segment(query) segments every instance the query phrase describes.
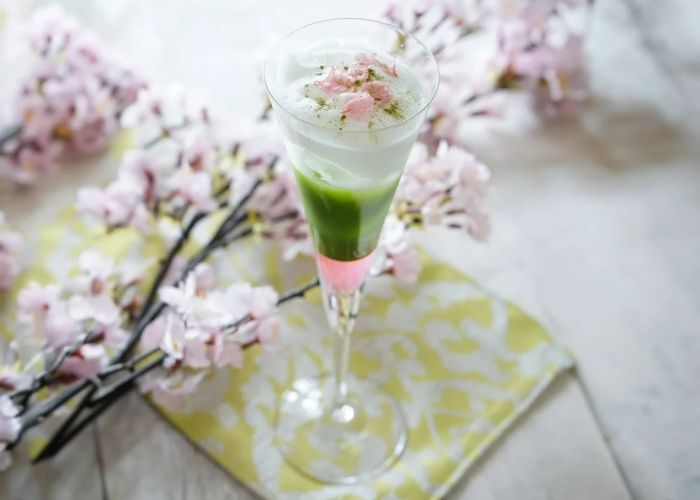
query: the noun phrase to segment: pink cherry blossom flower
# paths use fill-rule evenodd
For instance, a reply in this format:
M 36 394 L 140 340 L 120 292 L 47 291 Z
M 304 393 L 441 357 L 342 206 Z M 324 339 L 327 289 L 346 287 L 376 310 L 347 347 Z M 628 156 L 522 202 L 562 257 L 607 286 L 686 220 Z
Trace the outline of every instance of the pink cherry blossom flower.
M 195 171 L 204 171 L 212 167 L 215 161 L 218 150 L 218 145 L 213 135 L 208 127 L 192 127 L 192 133 L 186 134 L 183 141 L 182 148 L 182 166 L 186 166 Z
M 16 254 L 23 249 L 23 239 L 19 233 L 3 227 L 0 231 L 0 252 Z M 0 210 L 0 225 L 2 225 L 4 220 L 4 215 Z
M 156 229 L 166 247 L 167 248 L 171 248 L 182 235 L 183 228 L 179 221 L 171 218 L 161 217 L 156 220 Z
M 390 214 L 385 222 L 376 251 L 370 274 L 375 276 L 387 273 L 392 275 L 399 281 L 405 283 L 412 283 L 416 281 L 421 268 L 419 256 L 415 249 L 410 244 L 408 231 L 406 225 L 394 216 Z
M 150 118 L 154 117 L 158 117 L 162 116 L 161 90 L 155 87 L 150 87 L 139 90 L 135 101 L 125 109 L 120 118 L 121 126 L 127 128 L 133 128 L 141 126 Z M 161 133 L 161 129 L 160 122 L 157 127 L 153 132 L 155 134 Z
M 70 317 L 74 320 L 78 322 L 89 320 L 93 320 L 104 326 L 113 325 L 119 321 L 120 315 L 120 310 L 110 296 L 103 294 L 91 296 L 73 295 L 68 300 L 68 309 Z
M 342 95 L 346 100 L 342 108 L 342 113 L 349 118 L 359 121 L 367 121 L 375 114 L 375 102 L 373 97 L 366 90 L 358 93 L 350 93 Z
M 215 333 L 194 328 L 186 330 L 183 342 L 182 362 L 185 366 L 193 368 L 207 368 L 211 366 L 212 360 L 216 355 L 213 351 L 216 347 L 221 345 L 220 336 Z
M 28 41 L 33 54 L 30 69 L 22 78 L 9 125 L 21 125 L 17 136 L 3 145 L 0 168 L 18 183 L 30 184 L 55 169 L 60 155 L 67 149 L 82 155 L 103 149 L 118 128 L 118 118 L 126 106 L 130 104 L 144 84 L 133 72 L 125 68 L 99 44 L 96 36 L 79 29 L 75 20 L 56 7 L 47 7 L 36 12 L 28 28 Z
M 298 216 L 291 220 L 275 224 L 269 234 L 273 240 L 280 242 L 282 253 L 282 259 L 287 262 L 292 261 L 300 255 L 311 256 L 315 255 L 315 250 L 311 238 L 308 225 L 300 211 Z
M 58 369 L 60 373 L 73 376 L 79 379 L 90 379 L 95 377 L 108 363 L 108 357 L 104 347 L 100 344 L 84 344 L 72 355 L 67 357 L 60 365 Z
M 279 327 L 273 315 L 277 306 L 278 294 L 270 287 L 251 287 L 247 282 L 231 285 L 226 291 L 229 298 L 232 302 L 245 304 L 247 311 L 247 321 L 238 327 L 233 335 L 234 339 L 242 344 L 246 344 L 257 341 L 269 343 L 276 339 L 279 332 Z
M 194 391 L 199 385 L 206 375 L 204 370 L 186 372 L 182 370 L 177 370 L 164 376 L 158 374 L 154 374 L 143 378 L 139 380 L 139 388 L 142 393 L 148 393 L 153 399 L 158 404 L 175 411 L 181 410 L 184 405 L 186 396 Z
M 582 34 L 575 31 L 559 18 L 559 6 L 566 5 L 574 8 L 586 6 L 585 2 L 578 0 L 548 0 L 541 2 L 528 2 L 516 4 L 515 8 L 503 13 L 498 24 L 500 54 L 494 60 L 494 66 L 500 68 L 501 78 L 500 85 L 507 87 L 514 84 L 531 90 L 534 95 L 535 109 L 546 116 L 559 115 L 573 109 L 575 105 L 586 97 L 586 84 L 584 72 Z
M 212 193 L 212 179 L 208 172 L 194 170 L 189 167 L 180 167 L 173 175 L 168 178 L 168 184 L 171 200 L 181 203 L 186 206 L 193 206 L 196 210 L 207 212 L 212 210 L 218 205 Z
M 241 137 L 241 141 L 237 142 L 240 155 L 244 163 L 247 168 L 258 166 L 267 167 L 273 158 L 282 159 L 286 156 L 284 145 L 280 137 L 276 126 L 272 120 L 268 120 L 263 122 L 257 122 L 252 124 L 246 123 L 239 124 L 239 128 L 244 126 L 244 130 L 236 130 L 237 137 Z
M 154 264 L 154 259 L 145 259 L 139 256 L 138 260 L 134 259 L 130 259 L 123 261 L 116 269 L 115 276 L 119 285 L 123 287 L 133 287 L 143 281 L 147 272 Z
M 191 274 L 194 278 L 195 288 L 195 294 L 200 295 L 213 291 L 216 285 L 216 275 L 212 266 L 206 263 L 201 263 L 195 267 Z
M 86 187 L 79 189 L 77 194 L 76 207 L 78 211 L 95 219 L 102 221 L 111 226 L 118 226 L 123 224 L 129 219 L 129 214 L 133 207 L 128 205 L 132 205 L 133 195 L 121 192 L 117 193 L 111 192 L 111 196 L 106 192 L 96 187 Z
M 19 413 L 19 408 L 14 404 L 9 396 L 5 395 L 0 395 L 0 470 L 5 470 L 12 464 L 12 460 L 6 445 L 14 442 L 18 438 L 21 428 L 21 424 L 18 417 Z
M 0 389 L 5 390 L 19 390 L 26 389 L 31 383 L 32 378 L 30 374 L 19 371 L 16 367 L 8 365 L 0 365 Z
M 185 321 L 175 313 L 171 313 L 161 322 L 161 326 L 155 327 L 148 332 L 148 337 L 142 346 L 143 350 L 155 340 L 154 332 L 162 330 L 155 335 L 163 334 L 158 344 L 162 350 L 168 354 L 164 366 L 169 369 L 176 368 L 179 364 L 194 369 L 208 368 L 214 365 L 218 367 L 231 365 L 240 368 L 242 361 L 242 349 L 237 343 L 225 340 L 221 330 L 216 329 L 208 330 L 196 327 L 189 327 Z
M 410 284 L 416 282 L 421 269 L 420 259 L 418 253 L 414 247 L 408 247 L 401 251 L 391 255 L 391 266 L 388 271 L 400 282 Z
M 149 228 L 151 217 L 150 213 L 142 203 L 138 185 L 130 178 L 121 178 L 111 184 L 104 190 L 93 187 L 82 188 L 78 191 L 76 207 L 78 211 L 111 227 L 117 227 L 130 225 L 146 233 Z
M 74 288 L 82 293 L 97 295 L 104 293 L 110 286 L 109 281 L 116 272 L 115 265 L 113 261 L 94 250 L 86 250 L 81 253 L 78 259 L 78 264 L 81 274 L 73 280 Z
M 209 285 L 214 281 L 203 273 L 198 277 L 197 273 L 190 273 L 182 283 L 176 287 L 162 287 L 159 291 L 161 300 L 177 311 L 191 327 L 220 328 L 233 322 L 245 316 L 248 311 L 247 305 L 241 300 L 244 296 L 237 296 L 230 289 L 209 291 L 203 284 Z
M 5 291 L 10 289 L 20 271 L 20 266 L 15 256 L 7 253 L 0 253 L 0 291 Z
M 243 364 L 243 351 L 240 345 L 234 342 L 227 341 L 223 343 L 222 349 L 216 360 L 217 367 L 232 366 L 236 368 L 241 368 Z
M 23 366 L 20 364 L 18 352 L 19 344 L 15 339 L 11 341 L 0 345 L 0 391 L 8 391 L 22 390 L 28 388 L 31 384 L 33 377 L 29 372 L 25 371 Z
M 20 271 L 19 254 L 23 246 L 23 240 L 20 234 L 4 226 L 5 220 L 4 212 L 0 211 L 0 291 L 9 290 Z
M 53 308 L 57 307 L 60 302 L 60 288 L 56 285 L 51 285 L 43 286 L 32 280 L 28 285 L 19 292 L 18 299 L 18 310 L 19 318 L 31 321 L 40 320 L 44 320 L 49 313 Z
M 61 301 L 56 305 L 46 317 L 43 324 L 35 325 L 39 329 L 34 331 L 43 333 L 45 345 L 51 349 L 59 349 L 76 341 L 81 332 L 80 325 L 69 315 L 65 301 Z
M 270 219 L 289 214 L 294 212 L 298 212 L 301 205 L 298 195 L 298 190 L 288 165 L 280 165 L 279 163 L 273 174 L 272 178 L 267 180 L 258 187 L 248 203 L 248 209 L 256 213 L 265 219 Z
M 486 9 L 485 4 L 489 3 L 477 0 L 402 0 L 391 3 L 388 7 L 385 15 L 392 23 L 420 36 L 425 32 L 429 33 L 436 30 L 441 23 L 449 23 L 459 26 L 477 23 Z
M 181 317 L 176 314 L 168 314 L 165 321 L 165 326 L 160 344 L 161 349 L 168 355 L 165 366 L 168 368 L 172 367 L 176 363 L 182 361 L 184 357 L 185 343 L 185 336 L 187 328 L 185 321 Z
M 69 316 L 67 304 L 60 296 L 61 290 L 57 285 L 42 286 L 35 282 L 31 282 L 18 294 L 18 318 L 20 322 L 28 327 L 30 335 L 35 339 L 40 340 L 47 346 L 51 348 L 60 348 L 74 341 L 80 333 L 79 325 Z
M 113 324 L 109 325 L 103 325 L 101 329 L 97 331 L 102 334 L 104 338 L 103 342 L 105 346 L 110 347 L 114 349 L 118 349 L 124 346 L 130 336 L 130 332 L 129 332 L 117 325 Z
M 244 304 L 252 318 L 258 319 L 266 316 L 272 313 L 276 308 L 278 296 L 274 289 L 268 286 L 253 287 L 247 283 L 240 283 L 229 286 L 226 291 L 227 297 L 234 303 L 242 302 Z
M 142 352 L 147 352 L 159 347 L 166 331 L 168 321 L 167 318 L 170 315 L 160 315 L 145 328 L 140 340 L 140 348 Z
M 163 286 L 173 286 L 179 281 L 185 270 L 187 266 L 188 259 L 181 255 L 179 255 L 174 258 L 169 270 L 166 274 L 163 280 Z
M 133 149 L 124 153 L 120 167 L 118 179 L 126 184 L 130 181 L 128 185 L 134 192 L 139 194 L 141 201 L 148 206 L 154 205 L 158 195 L 157 189 L 159 181 L 163 176 L 166 170 L 161 162 L 156 161 L 154 155 L 143 149 Z
M 161 297 L 168 303 L 177 308 L 185 301 L 191 298 L 202 297 L 208 292 L 214 290 L 215 280 L 215 275 L 211 266 L 206 263 L 200 263 L 187 276 L 183 283 L 176 287 L 164 287 L 160 292 Z
M 386 83 L 379 81 L 373 81 L 371 82 L 367 82 L 363 84 L 362 89 L 368 93 L 373 99 L 376 106 L 382 107 L 388 105 L 392 98 L 392 92 Z
M 11 179 L 19 184 L 31 184 L 35 182 L 42 176 L 56 170 L 58 157 L 62 154 L 64 147 L 61 143 L 53 142 L 52 143 L 44 144 L 39 143 L 21 147 L 5 157 L 10 159 L 10 163 L 0 161 L 0 165 L 3 171 L 7 173 Z
M 475 239 L 484 239 L 488 233 L 488 218 L 483 211 L 483 204 L 490 190 L 490 171 L 472 155 L 457 146 L 450 146 L 444 142 L 439 146 L 435 157 L 427 157 L 425 146 L 416 146 L 417 152 L 411 156 L 395 199 L 395 204 L 400 212 L 403 205 L 409 208 L 406 217 L 419 212 L 422 223 L 430 225 L 443 225 L 448 227 L 465 229 Z
M 267 317 L 256 321 L 254 325 L 254 331 L 261 346 L 265 349 L 270 349 L 277 341 L 281 333 L 281 326 L 277 318 L 271 317 Z

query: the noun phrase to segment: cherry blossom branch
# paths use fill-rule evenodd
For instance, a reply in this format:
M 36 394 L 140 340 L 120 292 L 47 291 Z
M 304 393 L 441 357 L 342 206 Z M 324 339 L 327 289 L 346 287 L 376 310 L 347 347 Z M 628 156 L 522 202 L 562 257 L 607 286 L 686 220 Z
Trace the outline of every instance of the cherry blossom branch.
M 310 282 L 305 285 L 294 290 L 289 291 L 280 296 L 277 302 L 278 306 L 297 298 L 303 298 L 311 290 L 319 286 L 320 284 L 319 279 L 317 278 Z
M 177 253 L 185 244 L 196 224 L 208 214 L 197 214 L 190 223 L 170 252 L 149 293 L 149 299 L 144 306 L 137 322 L 137 327 L 120 354 L 116 359 L 121 362 L 129 355 L 137 343 L 146 326 L 162 312 L 164 306 L 161 301 L 153 307 L 153 301 L 167 271 L 162 269 L 170 266 Z M 218 239 L 222 238 L 227 232 L 232 230 L 244 220 L 240 217 L 245 205 L 262 183 L 262 179 L 257 179 L 246 195 L 240 201 L 236 207 L 231 210 L 229 214 L 219 226 L 210 239 L 188 263 L 178 282 L 185 278 L 198 264 L 204 261 L 218 245 Z
M 237 240 L 242 239 L 255 233 L 255 229 L 252 227 L 248 227 L 237 233 L 232 233 L 220 239 L 215 247 L 221 247 L 226 246 Z M 299 215 L 298 211 L 293 210 L 277 216 L 269 218 L 269 223 L 273 224 L 287 220 L 292 220 L 298 217 Z
M 144 375 L 161 366 L 167 357 L 166 353 L 159 349 L 154 349 L 134 358 L 131 362 L 124 364 L 123 368 L 131 372 L 127 377 L 121 380 L 115 385 L 101 392 L 93 400 L 91 392 L 90 398 L 86 397 L 81 402 L 85 406 L 93 409 L 73 426 L 73 422 L 77 420 L 77 415 L 71 419 L 68 426 L 63 427 L 63 432 L 59 433 L 47 444 L 34 461 L 38 462 L 53 456 L 74 437 L 103 412 L 134 387 L 135 381 Z M 283 293 L 277 300 L 276 305 L 280 306 L 294 299 L 302 298 L 311 290 L 319 286 L 319 280 L 315 279 L 299 288 Z M 155 355 L 156 357 L 138 369 L 134 369 L 138 363 Z M 231 328 L 236 329 L 246 322 L 246 317 Z M 253 341 L 241 346 L 245 349 L 251 347 L 258 342 Z
M 170 269 L 173 261 L 177 255 L 189 239 L 190 235 L 199 222 L 209 215 L 203 212 L 197 212 L 184 229 L 174 245 L 170 249 L 160 267 L 159 271 L 150 288 L 150 290 L 142 308 L 142 311 L 137 318 L 137 322 L 141 320 L 151 307 L 155 299 L 157 292 Z
M 48 368 L 33 379 L 29 387 L 11 392 L 8 396 L 14 399 L 23 412 L 29 399 L 38 391 L 56 381 L 56 374 L 62 363 L 70 356 L 74 354 L 85 344 L 89 343 L 98 339 L 102 335 L 98 332 L 90 332 L 77 342 L 63 348 L 62 349 Z
M 9 126 L 0 133 L 0 163 L 2 174 L 21 184 L 31 184 L 57 168 L 59 159 L 67 150 L 80 156 L 103 150 L 112 136 L 118 129 L 118 123 L 123 110 L 134 101 L 138 92 L 145 87 L 145 82 L 138 77 L 98 44 L 87 30 L 79 28 L 77 22 L 58 7 L 53 6 L 37 10 L 28 25 L 26 31 L 32 65 L 27 73 L 23 75 L 17 88 L 15 101 L 10 109 Z
M 88 417 L 79 419 L 86 408 L 95 407 L 95 416 L 105 410 L 111 400 L 111 394 L 121 394 L 121 384 L 112 390 L 99 392 L 98 380 L 103 380 L 119 372 L 132 371 L 126 381 L 135 380 L 157 366 L 162 360 L 155 360 L 135 370 L 136 365 L 155 352 L 151 352 L 144 356 L 139 356 L 126 363 L 124 361 L 138 342 L 145 329 L 165 308 L 165 304 L 160 303 L 152 305 L 144 304 L 141 315 L 125 346 L 110 364 L 93 379 L 77 382 L 53 398 L 26 412 L 21 418 L 22 426 L 17 441 L 25 431 L 38 424 L 67 402 L 83 392 L 83 396 L 69 416 L 64 421 L 35 460 L 42 460 L 54 455 L 81 429 L 89 422 Z M 179 282 L 215 249 L 252 234 L 252 227 L 237 233 L 233 232 L 245 219 L 244 208 L 263 181 L 258 178 L 237 205 L 221 223 L 207 244 L 191 259 L 183 272 Z M 80 342 L 62 351 L 47 372 L 42 374 L 34 380 L 30 389 L 20 395 L 25 402 L 39 389 L 55 381 L 53 375 L 62 362 L 77 351 L 85 342 Z M 176 254 L 182 249 L 192 230 L 200 219 L 198 216 L 183 233 L 181 239 L 168 254 L 161 266 L 160 276 L 164 276 L 162 269 L 170 266 Z M 296 216 L 297 212 L 289 212 L 270 219 L 271 223 L 286 220 Z M 281 303 L 304 294 L 304 290 L 292 292 L 283 297 Z M 275 157 L 270 163 L 268 171 L 272 169 L 277 160 Z M 154 280 L 155 291 L 163 278 Z
M 113 392 L 99 403 L 94 410 L 89 413 L 74 425 L 73 424 L 82 412 L 73 412 L 50 441 L 33 460 L 34 464 L 54 456 L 90 423 L 133 387 L 133 382 L 117 386 Z M 164 354 L 132 373 L 130 377 L 132 381 L 160 366 L 165 358 Z M 93 386 L 92 390 L 81 400 L 80 404 L 83 408 L 88 405 L 92 396 L 97 391 L 96 386 Z
M 21 125 L 18 124 L 5 127 L 0 133 L 0 154 L 3 154 L 3 147 L 6 143 L 10 141 L 19 135 L 22 129 Z
M 226 241 L 226 236 L 245 220 L 242 214 L 246 205 L 262 183 L 262 179 L 258 178 L 236 206 L 222 222 L 214 233 L 207 244 L 189 261 L 178 282 L 188 275 L 198 264 L 202 262 L 216 249 L 244 236 L 243 234 L 236 238 Z M 85 408 L 94 405 L 93 399 L 98 389 L 98 385 L 92 381 L 86 380 L 71 392 L 79 393 L 85 388 L 89 386 L 88 391 L 37 457 L 37 461 L 50 457 L 59 451 L 76 433 L 70 430 L 74 423 Z M 146 328 L 165 308 L 165 304 L 161 301 L 155 304 L 152 298 L 150 304 L 146 302 L 138 319 L 136 326 L 125 345 L 120 352 L 110 364 L 122 363 L 129 355 L 138 342 Z M 172 250 L 168 254 L 152 287 L 148 297 L 154 297 L 166 273 L 163 269 L 170 266 L 176 254 L 181 250 L 195 226 L 206 214 L 201 217 L 197 214 L 187 227 Z M 22 425 L 31 426 L 40 422 L 44 417 L 31 419 Z M 273 156 L 266 171 L 271 172 L 278 159 Z M 138 370 L 132 378 L 136 378 L 146 373 Z M 45 410 L 52 412 L 59 406 L 49 406 Z M 86 423 L 83 418 L 77 426 L 85 427 Z M 104 411 L 105 407 L 100 406 L 97 413 Z
M 10 289 L 21 269 L 20 260 L 20 254 L 24 245 L 24 241 L 21 235 L 5 224 L 5 213 L 0 209 L 0 294 Z
M 153 361 L 159 361 L 162 363 L 166 356 L 160 348 L 155 348 L 136 357 L 119 367 L 119 371 L 127 370 L 131 372 L 129 376 L 121 381 L 116 385 L 100 393 L 97 398 L 91 401 L 87 406 L 96 406 L 108 398 L 124 384 L 133 382 L 142 375 L 155 368 L 150 362 L 141 369 L 133 370 L 140 362 L 157 354 Z M 286 292 L 279 297 L 276 303 L 278 307 L 295 299 L 304 298 L 308 292 L 318 287 L 320 283 L 317 278 L 298 288 Z M 249 319 L 244 317 L 234 324 L 228 327 L 229 334 L 234 331 Z M 105 378 L 114 373 L 109 367 L 100 374 L 100 378 Z M 250 347 L 255 344 L 245 344 L 244 348 Z

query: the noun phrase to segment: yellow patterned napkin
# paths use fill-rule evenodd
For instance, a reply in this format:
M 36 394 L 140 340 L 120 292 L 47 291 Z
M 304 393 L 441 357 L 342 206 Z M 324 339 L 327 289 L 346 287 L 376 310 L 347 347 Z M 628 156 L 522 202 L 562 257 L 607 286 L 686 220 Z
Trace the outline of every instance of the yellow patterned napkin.
M 494 296 L 452 267 L 426 259 L 417 285 L 404 286 L 384 277 L 370 281 L 353 340 L 351 370 L 356 376 L 376 381 L 402 402 L 408 418 L 409 433 L 408 448 L 395 466 L 374 481 L 352 486 L 323 486 L 299 475 L 285 463 L 274 447 L 275 405 L 281 393 L 295 378 L 330 371 L 331 343 L 318 295 L 282 306 L 283 334 L 277 346 L 268 353 L 256 348 L 247 352 L 243 369 L 226 369 L 213 372 L 178 414 L 160 407 L 163 416 L 234 476 L 264 497 L 317 499 L 436 498 L 443 496 L 475 460 L 521 415 L 558 373 L 572 365 L 572 360 L 541 325 L 516 306 Z M 117 258 L 136 252 L 157 255 L 158 247 L 140 240 L 132 231 L 118 231 L 108 236 L 91 230 L 68 210 L 39 234 L 39 265 L 21 281 L 54 279 L 65 273 L 82 249 L 91 247 Z M 314 275 L 311 261 L 289 266 L 279 261 L 277 249 L 260 242 L 250 241 L 213 258 L 222 283 L 238 279 L 270 283 L 281 291 L 294 287 Z M 196 238 L 206 237 L 206 228 Z

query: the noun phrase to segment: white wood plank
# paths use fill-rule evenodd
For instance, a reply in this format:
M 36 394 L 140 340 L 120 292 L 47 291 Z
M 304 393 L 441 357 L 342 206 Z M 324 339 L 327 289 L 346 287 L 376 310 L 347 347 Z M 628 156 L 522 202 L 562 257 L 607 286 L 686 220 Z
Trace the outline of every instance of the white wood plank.
M 631 498 L 621 480 L 610 472 L 615 466 L 591 417 L 574 375 L 569 373 L 558 379 L 515 427 L 465 475 L 449 498 L 453 500 L 541 500 L 545 499 L 590 500 L 621 500 Z
M 251 499 L 256 497 L 234 480 L 223 470 L 218 467 L 205 455 L 188 442 L 186 438 L 162 419 L 157 412 L 136 394 L 131 394 L 121 403 L 99 419 L 100 438 L 101 448 L 106 465 L 106 483 L 109 499 L 147 500 L 172 499 Z
M 101 499 L 101 481 L 93 433 L 89 430 L 78 437 L 53 459 L 31 466 L 24 447 L 20 446 L 13 455 L 14 463 L 10 468 L 0 474 L 0 497 L 4 500 L 25 500 L 29 499 L 44 500 L 81 499 Z
M 573 500 L 595 498 L 599 500 L 623 500 L 629 497 L 618 475 L 572 374 L 563 375 L 525 417 L 455 488 L 450 497 L 454 499 L 505 500 L 512 499 L 529 500 L 569 498 Z M 124 405 L 112 411 L 100 420 L 102 452 L 107 466 L 106 483 L 110 498 L 150 499 L 189 498 L 255 498 L 251 493 L 215 465 L 172 428 L 149 406 L 132 395 Z M 140 474 L 146 463 L 149 472 Z
M 626 0 L 628 8 L 640 32 L 648 50 L 655 59 L 658 66 L 666 73 L 687 106 L 686 112 L 689 119 L 695 122 L 695 126 L 700 126 L 700 103 L 695 99 L 700 89 L 700 64 L 699 60 L 700 32 L 697 28 L 697 21 L 700 17 L 700 4 L 693 0 L 667 0 L 663 2 L 656 2 L 652 0 Z
M 526 135 L 501 131 L 473 144 L 476 152 L 496 170 L 495 235 L 489 247 L 475 248 L 468 260 L 458 245 L 441 241 L 433 247 L 473 271 L 492 288 L 522 304 L 540 302 L 545 309 L 537 314 L 573 349 L 579 361 L 580 371 L 637 499 L 700 498 L 700 405 L 696 402 L 700 386 L 700 292 L 700 274 L 698 216 L 700 212 L 700 142 L 690 110 L 694 109 L 654 56 L 646 52 L 642 33 L 630 28 L 639 25 L 623 3 L 603 2 L 599 6 L 590 42 L 594 98 L 580 119 L 572 123 L 558 124 Z M 519 289 L 510 289 L 510 275 L 521 274 L 530 284 Z M 692 15 L 693 10 L 680 9 L 675 1 L 676 16 Z M 663 36 L 675 38 L 668 22 Z

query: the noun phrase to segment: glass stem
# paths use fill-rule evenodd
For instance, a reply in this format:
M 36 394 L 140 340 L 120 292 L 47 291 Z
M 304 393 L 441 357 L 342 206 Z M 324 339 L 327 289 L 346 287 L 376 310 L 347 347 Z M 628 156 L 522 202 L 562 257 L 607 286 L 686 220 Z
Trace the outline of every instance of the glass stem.
M 331 327 L 334 333 L 334 382 L 331 406 L 332 411 L 340 410 L 346 405 L 348 389 L 347 385 L 349 365 L 351 338 L 361 299 L 361 288 L 349 293 L 343 293 L 328 291 L 324 288 L 324 294 L 327 316 Z

